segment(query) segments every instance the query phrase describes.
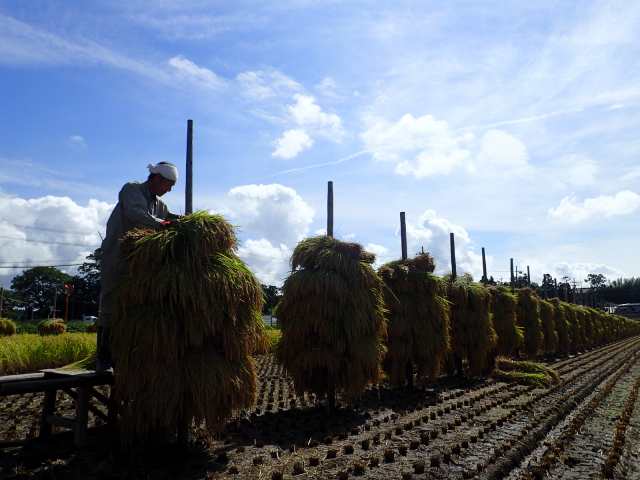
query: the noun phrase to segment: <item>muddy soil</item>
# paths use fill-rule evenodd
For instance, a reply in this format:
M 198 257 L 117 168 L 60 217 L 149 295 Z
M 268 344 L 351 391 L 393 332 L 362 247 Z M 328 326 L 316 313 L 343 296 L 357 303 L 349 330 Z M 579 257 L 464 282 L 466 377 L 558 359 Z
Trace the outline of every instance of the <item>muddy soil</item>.
M 611 443 L 619 413 L 624 406 L 629 387 L 640 376 L 640 339 L 633 338 L 553 363 L 561 375 L 561 384 L 548 389 L 511 385 L 489 380 L 470 381 L 449 378 L 421 390 L 391 389 L 383 385 L 372 387 L 353 405 L 342 404 L 333 415 L 328 415 L 324 403 L 312 395 L 297 396 L 289 379 L 271 355 L 257 358 L 259 375 L 258 398 L 255 407 L 238 415 L 216 439 L 208 439 L 200 429 L 195 429 L 196 441 L 187 449 L 165 444 L 137 452 L 114 452 L 99 421 L 92 417 L 91 445 L 81 452 L 73 449 L 69 435 L 57 435 L 47 446 L 32 442 L 25 446 L 0 450 L 0 478 L 121 478 L 252 479 L 355 478 L 379 479 L 534 478 L 600 478 L 603 459 Z M 0 403 L 0 440 L 37 437 L 40 395 L 4 398 Z M 640 440 L 640 408 L 635 408 L 626 431 L 627 444 L 616 470 L 622 479 L 639 474 L 638 455 Z M 539 468 L 548 449 L 564 437 L 568 438 L 557 461 L 543 470 Z M 72 402 L 63 400 L 61 410 L 72 412 Z M 580 422 L 576 433 L 568 436 L 568 432 Z

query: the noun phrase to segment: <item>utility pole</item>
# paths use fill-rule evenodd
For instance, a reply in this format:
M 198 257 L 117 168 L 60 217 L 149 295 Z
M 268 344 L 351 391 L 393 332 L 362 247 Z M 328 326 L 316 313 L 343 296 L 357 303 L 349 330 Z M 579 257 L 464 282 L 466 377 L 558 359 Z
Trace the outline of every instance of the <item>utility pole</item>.
M 456 259 L 455 254 L 455 244 L 454 233 L 450 233 L 450 241 L 451 257 L 452 279 L 454 281 L 457 277 Z
M 532 285 L 531 284 L 530 269 L 528 265 L 527 266 L 527 278 L 528 286 Z
M 4 288 L 0 286 L 0 318 L 2 318 L 3 310 L 4 289 Z
M 193 181 L 192 172 L 192 159 L 193 125 L 193 120 L 189 119 L 187 125 L 187 138 L 186 161 L 186 177 L 185 200 L 185 214 L 189 214 L 193 213 L 193 205 L 192 201 L 193 197 L 192 185 Z

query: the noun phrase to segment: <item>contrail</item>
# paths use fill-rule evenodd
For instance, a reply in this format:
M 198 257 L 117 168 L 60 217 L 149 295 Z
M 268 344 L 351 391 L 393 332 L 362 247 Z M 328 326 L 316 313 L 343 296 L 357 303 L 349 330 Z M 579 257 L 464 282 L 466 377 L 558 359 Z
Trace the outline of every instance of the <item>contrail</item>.
M 269 177 L 273 177 L 293 173 L 300 172 L 312 169 L 325 167 L 328 166 L 340 164 L 353 159 L 372 152 L 367 150 L 360 151 L 334 161 L 327 162 L 310 165 L 305 166 L 296 168 L 289 169 L 274 173 Z

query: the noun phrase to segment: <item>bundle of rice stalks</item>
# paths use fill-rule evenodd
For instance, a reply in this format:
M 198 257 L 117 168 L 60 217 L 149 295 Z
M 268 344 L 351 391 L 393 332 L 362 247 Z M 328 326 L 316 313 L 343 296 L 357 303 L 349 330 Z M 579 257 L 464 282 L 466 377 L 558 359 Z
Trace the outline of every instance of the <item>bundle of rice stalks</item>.
M 533 357 L 537 356 L 541 349 L 543 344 L 543 334 L 541 325 L 539 300 L 534 291 L 528 288 L 518 290 L 518 311 L 517 315 L 519 324 L 524 328 L 524 348 L 526 353 L 529 357 Z
M 516 361 L 503 357 L 496 358 L 496 367 L 492 374 L 493 378 L 510 383 L 516 383 L 541 387 L 547 387 L 553 384 L 559 383 L 560 377 L 556 371 L 539 363 L 527 361 Z
M 524 339 L 523 328 L 517 325 L 517 296 L 505 287 L 490 287 L 492 311 L 493 315 L 493 323 L 497 336 L 497 344 L 496 349 L 498 355 L 509 356 L 513 355 L 521 346 Z
M 40 335 L 59 335 L 66 332 L 66 326 L 65 322 L 61 319 L 51 319 L 49 320 L 44 320 L 39 323 L 37 327 L 37 330 Z
M 544 300 L 540 300 L 540 313 L 543 335 L 543 349 L 546 354 L 552 354 L 557 353 L 559 341 L 559 335 L 556 329 L 555 319 L 556 315 L 555 308 L 552 302 Z
M 584 348 L 584 336 L 580 321 L 577 316 L 578 312 L 576 306 L 572 304 L 563 302 L 562 304 L 565 308 L 566 317 L 569 329 L 569 334 L 571 341 L 571 353 L 575 353 Z
M 554 298 L 549 301 L 554 305 L 554 310 L 555 316 L 554 316 L 556 331 L 558 335 L 558 352 L 564 354 L 569 354 L 571 351 L 571 340 L 569 328 L 569 324 L 567 318 L 567 307 L 561 302 L 559 298 Z
M 261 315 L 263 296 L 260 284 L 234 252 L 236 240 L 232 226 L 220 216 L 198 211 L 175 222 L 168 228 L 156 231 L 138 229 L 127 233 L 122 244 L 128 270 L 117 291 L 117 307 L 112 324 L 112 346 L 116 369 L 116 392 L 121 403 L 123 443 L 142 439 L 158 432 L 173 433 L 182 419 L 195 418 L 197 422 L 205 421 L 210 433 L 218 430 L 234 410 L 248 407 L 253 403 L 256 386 L 255 370 L 251 353 L 266 342 Z
M 586 311 L 582 306 L 576 305 L 571 305 L 572 309 L 575 315 L 575 330 L 576 346 L 579 350 L 583 350 L 589 347 L 589 336 L 590 326 L 587 325 L 587 319 L 588 315 Z
M 385 264 L 378 271 L 386 286 L 384 293 L 385 302 L 389 311 L 388 318 L 388 350 L 384 365 L 392 385 L 402 385 L 407 377 L 407 372 L 412 372 L 415 366 L 419 377 L 424 380 L 436 378 L 440 373 L 450 346 L 449 323 L 449 306 L 445 297 L 446 291 L 446 284 L 431 273 L 435 267 L 432 257 L 428 254 L 420 254 L 413 259 L 396 261 Z
M 458 362 L 466 360 L 469 375 L 476 376 L 486 373 L 493 368 L 493 353 L 497 341 L 496 334 L 491 317 L 490 306 L 491 298 L 489 292 L 483 285 L 474 283 L 461 279 L 449 284 L 448 289 L 448 296 L 451 306 L 452 350 L 457 358 Z
M 342 242 L 326 236 L 305 239 L 297 245 L 291 259 L 292 272 L 283 285 L 283 297 L 278 304 L 276 314 L 281 325 L 282 337 L 277 349 L 277 356 L 293 379 L 296 391 L 300 393 L 307 391 L 323 394 L 328 393 L 331 401 L 335 392 L 342 391 L 349 397 L 362 392 L 368 383 L 378 381 L 380 377 L 380 366 L 385 353 L 386 325 L 382 281 L 371 266 L 375 258 L 358 244 Z
M 10 336 L 16 334 L 17 330 L 16 324 L 12 320 L 4 318 L 0 318 L 0 336 Z

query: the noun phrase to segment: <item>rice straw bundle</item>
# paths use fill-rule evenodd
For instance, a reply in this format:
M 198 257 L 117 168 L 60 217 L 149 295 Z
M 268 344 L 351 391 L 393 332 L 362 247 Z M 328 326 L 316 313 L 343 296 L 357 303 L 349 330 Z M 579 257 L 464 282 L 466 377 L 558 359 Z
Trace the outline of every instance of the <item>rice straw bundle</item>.
M 524 329 L 524 348 L 526 353 L 529 357 L 533 357 L 537 356 L 543 344 L 543 334 L 541 326 L 539 300 L 534 291 L 529 288 L 525 288 L 518 291 L 518 322 Z
M 524 337 L 522 327 L 518 326 L 516 313 L 517 307 L 517 296 L 509 291 L 507 287 L 488 287 L 491 294 L 491 301 L 493 317 L 493 323 L 497 336 L 497 343 L 496 350 L 498 355 L 509 356 L 513 355 L 522 345 Z
M 554 298 L 549 301 L 554 305 L 555 321 L 556 331 L 558 335 L 558 353 L 567 354 L 571 352 L 571 339 L 569 330 L 569 326 L 567 318 L 567 307 L 561 302 L 559 298 Z
M 381 363 L 385 354 L 386 325 L 382 281 L 371 266 L 376 256 L 367 252 L 358 244 L 342 242 L 327 236 L 307 238 L 297 245 L 291 259 L 292 272 L 285 282 L 283 288 L 283 295 L 278 305 L 276 314 L 281 325 L 282 337 L 276 352 L 280 361 L 294 380 L 295 389 L 299 393 L 310 391 L 319 394 L 330 393 L 330 402 L 334 392 L 342 391 L 348 396 L 354 396 L 362 392 L 368 383 L 378 381 L 381 373 Z
M 563 302 L 562 304 L 565 308 L 566 317 L 569 329 L 569 333 L 571 341 L 571 353 L 575 353 L 583 348 L 584 348 L 584 343 L 582 329 L 577 314 L 576 306 L 572 304 Z
M 576 337 L 580 339 L 578 343 L 580 350 L 585 349 L 589 347 L 590 343 L 590 331 L 591 329 L 588 323 L 590 319 L 588 313 L 584 307 L 577 305 L 573 305 L 576 317 L 576 323 L 577 333 Z
M 256 375 L 251 353 L 263 340 L 261 313 L 263 299 L 261 285 L 234 252 L 236 239 L 233 229 L 222 217 L 204 212 L 196 212 L 173 223 L 171 227 L 157 231 L 140 229 L 129 232 L 123 240 L 122 248 L 127 260 L 127 271 L 117 292 L 117 307 L 112 326 L 112 346 L 116 369 L 116 392 L 121 403 L 123 443 L 129 443 L 159 432 L 173 433 L 182 419 L 195 418 L 197 422 L 205 421 L 210 432 L 216 432 L 236 409 L 249 407 L 255 401 Z
M 493 358 L 491 354 L 494 350 L 497 340 L 490 313 L 490 293 L 484 286 L 460 279 L 448 285 L 448 299 L 452 303 L 451 312 L 452 348 L 459 361 L 467 360 L 467 364 L 469 375 L 476 376 L 486 373 L 493 368 Z
M 552 354 L 557 353 L 559 341 L 559 335 L 556 329 L 555 319 L 556 313 L 554 304 L 545 300 L 540 300 L 540 313 L 543 335 L 543 349 L 546 354 Z
M 547 387 L 553 384 L 559 383 L 560 377 L 556 371 L 542 364 L 529 361 L 516 361 L 503 357 L 496 358 L 496 366 L 491 376 L 504 382 L 536 386 L 537 387 Z
M 389 375 L 390 382 L 395 385 L 402 385 L 407 377 L 407 371 L 412 372 L 415 365 L 419 379 L 435 379 L 440 373 L 450 346 L 449 323 L 449 306 L 445 297 L 446 286 L 442 280 L 432 274 L 434 267 L 433 258 L 427 253 L 419 255 L 412 259 L 395 261 L 384 265 L 377 271 L 387 287 L 384 291 L 385 302 L 389 311 L 388 318 L 388 350 L 384 366 Z

